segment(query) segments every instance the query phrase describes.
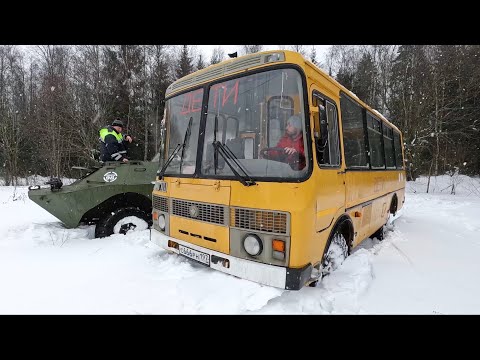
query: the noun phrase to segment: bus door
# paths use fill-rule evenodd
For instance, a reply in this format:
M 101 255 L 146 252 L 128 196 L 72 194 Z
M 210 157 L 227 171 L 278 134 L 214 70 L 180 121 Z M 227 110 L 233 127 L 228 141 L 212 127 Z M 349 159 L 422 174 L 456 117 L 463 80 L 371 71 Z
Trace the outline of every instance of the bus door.
M 316 167 L 320 169 L 319 174 L 316 178 L 316 233 L 328 230 L 333 223 L 334 217 L 338 210 L 345 207 L 345 172 L 341 164 L 339 132 L 338 114 L 337 107 L 334 102 L 323 95 L 314 89 L 313 94 L 313 106 L 311 109 L 314 121 L 314 145 L 316 156 Z

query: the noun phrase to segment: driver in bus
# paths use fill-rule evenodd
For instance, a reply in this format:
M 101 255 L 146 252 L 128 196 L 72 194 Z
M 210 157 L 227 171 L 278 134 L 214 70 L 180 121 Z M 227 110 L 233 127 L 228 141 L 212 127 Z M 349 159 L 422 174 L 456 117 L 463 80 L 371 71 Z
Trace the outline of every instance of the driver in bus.
M 262 152 L 264 158 L 288 163 L 295 170 L 302 170 L 306 165 L 302 127 L 302 123 L 301 118 L 297 115 L 293 115 L 287 120 L 285 134 L 281 137 L 276 146 L 277 147 L 264 149 Z

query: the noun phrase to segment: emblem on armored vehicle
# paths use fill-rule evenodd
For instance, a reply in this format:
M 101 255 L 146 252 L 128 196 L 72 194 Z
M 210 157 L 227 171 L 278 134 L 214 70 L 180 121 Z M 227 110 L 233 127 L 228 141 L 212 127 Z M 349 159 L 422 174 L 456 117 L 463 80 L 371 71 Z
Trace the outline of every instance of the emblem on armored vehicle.
M 103 177 L 104 181 L 107 182 L 112 182 L 116 180 L 118 176 L 116 172 L 107 172 Z

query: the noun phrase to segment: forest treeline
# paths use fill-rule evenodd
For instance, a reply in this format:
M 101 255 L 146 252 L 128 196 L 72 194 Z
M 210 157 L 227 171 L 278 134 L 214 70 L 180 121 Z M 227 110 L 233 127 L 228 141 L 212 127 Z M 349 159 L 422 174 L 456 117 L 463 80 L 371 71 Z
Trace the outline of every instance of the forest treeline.
M 228 58 L 219 45 L 208 59 L 193 45 L 55 45 L 33 46 L 0 45 L 0 169 L 0 177 L 6 185 L 17 184 L 17 179 L 31 175 L 79 177 L 71 167 L 93 165 L 98 151 L 98 130 L 118 116 L 126 122 L 128 133 L 135 137 L 134 145 L 129 150 L 131 158 L 148 160 L 153 156 L 160 142 L 160 120 L 163 115 L 165 90 L 171 82 L 192 72 Z M 298 51 L 325 70 L 364 101 L 383 114 L 403 131 L 406 150 L 407 173 L 411 179 L 419 175 L 435 175 L 458 171 L 468 175 L 478 175 L 480 171 L 480 45 L 332 45 L 324 58 L 319 61 L 313 47 L 302 45 L 278 46 Z M 239 45 L 238 55 L 262 51 L 262 45 Z

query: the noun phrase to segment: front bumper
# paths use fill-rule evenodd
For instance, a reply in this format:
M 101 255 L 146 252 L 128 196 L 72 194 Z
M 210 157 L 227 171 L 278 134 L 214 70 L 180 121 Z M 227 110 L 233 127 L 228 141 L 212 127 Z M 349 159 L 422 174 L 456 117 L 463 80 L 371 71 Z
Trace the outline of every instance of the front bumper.
M 179 253 L 178 249 L 174 248 L 168 247 L 168 241 L 170 240 L 187 247 L 210 255 L 210 268 L 244 279 L 270 286 L 290 290 L 299 290 L 310 279 L 312 268 L 310 264 L 300 269 L 283 267 L 274 265 L 271 265 L 230 256 L 223 253 L 200 247 L 196 245 L 177 239 L 167 236 L 152 228 L 150 240 L 155 244 L 171 252 Z M 218 261 L 219 258 L 229 260 L 229 268 L 222 266 L 222 261 Z

